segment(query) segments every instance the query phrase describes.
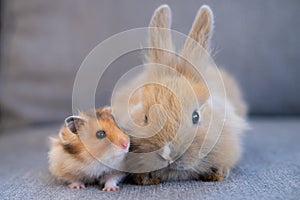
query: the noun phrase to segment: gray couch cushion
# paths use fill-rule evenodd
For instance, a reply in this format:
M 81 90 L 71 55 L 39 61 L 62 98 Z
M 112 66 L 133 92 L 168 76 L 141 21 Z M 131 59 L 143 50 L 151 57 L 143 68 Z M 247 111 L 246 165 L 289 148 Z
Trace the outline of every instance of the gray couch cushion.
M 72 87 L 76 72 L 85 57 L 93 47 L 113 34 L 133 28 L 147 26 L 154 9 L 165 1 L 142 1 L 138 0 L 118 1 L 106 0 L 102 1 L 44 0 L 3 0 L 2 15 L 3 32 L 1 43 L 1 54 L 0 103 L 6 117 L 6 123 L 10 122 L 15 125 L 19 121 L 40 122 L 45 122 L 62 119 L 71 112 L 71 101 Z M 300 35 L 300 25 L 299 1 L 266 0 L 262 2 L 258 0 L 244 2 L 236 1 L 188 1 L 177 0 L 170 2 L 170 6 L 173 11 L 173 29 L 187 33 L 200 6 L 205 3 L 211 6 L 215 14 L 216 25 L 214 43 L 218 50 L 216 57 L 216 63 L 225 68 L 237 78 L 250 105 L 250 113 L 255 114 L 300 114 L 300 81 L 298 77 L 300 73 Z M 108 104 L 115 78 L 108 78 L 107 82 L 101 83 L 100 104 Z M 137 62 L 131 57 L 125 57 L 122 62 L 116 62 L 111 70 L 112 74 L 118 76 L 118 69 L 124 66 L 129 68 Z
M 12 130 L 0 135 L 0 193 L 1 199 L 99 199 L 103 200 L 108 199 L 187 199 L 263 199 L 298 199 L 300 195 L 300 148 L 299 144 L 300 138 L 300 119 L 289 119 L 280 118 L 276 119 L 257 119 L 249 121 L 253 129 L 245 134 L 244 143 L 244 154 L 242 159 L 238 165 L 233 169 L 229 178 L 220 182 L 199 182 L 193 181 L 168 183 L 152 186 L 143 186 L 121 185 L 121 190 L 117 192 L 106 193 L 99 190 L 98 186 L 90 186 L 84 190 L 76 191 L 68 189 L 65 184 L 57 181 L 49 174 L 47 161 L 48 141 L 48 136 L 57 134 L 59 126 L 25 128 Z

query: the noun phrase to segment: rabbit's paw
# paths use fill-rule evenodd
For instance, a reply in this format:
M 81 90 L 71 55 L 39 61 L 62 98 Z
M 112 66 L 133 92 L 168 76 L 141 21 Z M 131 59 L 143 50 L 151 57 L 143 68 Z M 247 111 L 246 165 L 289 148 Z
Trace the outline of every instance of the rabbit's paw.
M 158 178 L 154 178 L 147 174 L 136 174 L 133 179 L 134 183 L 138 185 L 154 185 L 162 183 L 160 182 L 162 181 Z
M 203 181 L 211 182 L 216 181 L 220 181 L 227 177 L 228 177 L 230 170 L 227 168 L 219 169 L 212 167 L 210 172 L 208 172 L 204 174 L 200 175 L 199 179 Z

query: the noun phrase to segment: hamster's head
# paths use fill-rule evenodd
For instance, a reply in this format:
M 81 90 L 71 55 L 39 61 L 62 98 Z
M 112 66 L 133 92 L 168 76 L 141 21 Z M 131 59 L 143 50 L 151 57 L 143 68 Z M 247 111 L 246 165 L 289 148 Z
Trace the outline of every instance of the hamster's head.
M 64 148 L 73 154 L 78 154 L 78 156 L 96 159 L 105 164 L 110 164 L 115 163 L 112 161 L 118 161 L 123 159 L 124 155 L 128 152 L 129 146 L 129 138 L 117 125 L 112 115 L 109 106 L 104 108 L 84 113 L 82 112 L 77 116 L 71 116 L 65 119 L 65 129 L 68 131 L 62 131 L 60 135 L 61 140 L 65 142 Z

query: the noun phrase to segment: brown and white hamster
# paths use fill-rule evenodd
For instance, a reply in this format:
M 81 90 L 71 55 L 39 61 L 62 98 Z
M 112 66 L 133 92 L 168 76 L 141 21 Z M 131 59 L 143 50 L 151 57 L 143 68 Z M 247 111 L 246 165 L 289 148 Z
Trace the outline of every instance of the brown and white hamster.
M 111 113 L 110 107 L 106 107 L 88 112 L 80 112 L 78 116 L 71 116 L 65 119 L 65 124 L 60 128 L 59 136 L 55 138 L 51 138 L 51 148 L 49 152 L 49 169 L 52 174 L 58 178 L 67 182 L 70 183 L 69 188 L 74 189 L 80 189 L 85 188 L 85 183 L 91 183 L 97 181 L 101 184 L 105 183 L 103 191 L 114 191 L 120 188 L 116 185 L 125 177 L 125 173 L 115 170 L 119 168 L 125 155 L 128 151 L 129 147 L 129 137 L 118 128 Z

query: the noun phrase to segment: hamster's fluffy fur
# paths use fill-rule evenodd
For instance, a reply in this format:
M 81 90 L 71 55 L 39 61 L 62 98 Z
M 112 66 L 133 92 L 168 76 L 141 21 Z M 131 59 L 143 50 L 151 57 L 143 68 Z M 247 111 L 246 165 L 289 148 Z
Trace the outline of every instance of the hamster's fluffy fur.
M 84 183 L 92 183 L 96 181 L 101 184 L 105 183 L 105 191 L 115 190 L 118 189 L 117 183 L 124 177 L 124 173 L 115 170 L 120 166 L 125 155 L 129 147 L 129 138 L 116 125 L 108 107 L 106 107 L 92 112 L 82 112 L 77 116 L 71 116 L 70 124 L 65 124 L 60 128 L 59 137 L 51 138 L 51 147 L 49 153 L 49 171 L 58 178 L 70 183 L 69 187 L 73 189 L 78 189 L 85 188 Z M 96 132 L 99 130 L 104 130 L 107 136 L 101 139 L 96 137 Z

